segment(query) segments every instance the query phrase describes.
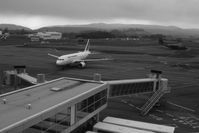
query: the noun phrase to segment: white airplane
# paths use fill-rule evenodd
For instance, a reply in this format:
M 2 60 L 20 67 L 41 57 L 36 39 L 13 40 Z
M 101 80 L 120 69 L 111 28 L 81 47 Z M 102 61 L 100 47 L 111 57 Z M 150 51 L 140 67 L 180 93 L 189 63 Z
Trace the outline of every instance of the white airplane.
M 97 59 L 85 59 L 92 53 L 89 50 L 89 40 L 88 40 L 85 48 L 84 51 L 79 52 L 71 54 L 64 55 L 60 56 L 58 56 L 51 54 L 48 53 L 48 55 L 52 57 L 57 58 L 56 63 L 57 66 L 75 65 L 80 66 L 78 67 L 84 68 L 86 66 L 86 62 L 100 61 L 105 60 L 111 60 L 107 58 Z

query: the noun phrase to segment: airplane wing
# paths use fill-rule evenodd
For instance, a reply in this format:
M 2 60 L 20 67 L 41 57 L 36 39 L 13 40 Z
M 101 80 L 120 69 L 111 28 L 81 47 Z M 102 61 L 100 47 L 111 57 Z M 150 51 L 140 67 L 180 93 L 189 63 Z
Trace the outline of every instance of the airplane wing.
M 76 62 L 89 62 L 100 61 L 113 60 L 113 59 L 106 58 L 103 58 L 99 59 L 91 59 L 79 60 L 73 61 Z
M 94 52 L 96 51 L 93 52 L 92 50 L 91 54 L 95 55 L 96 54 L 102 54 L 102 52 Z
M 47 53 L 49 54 L 48 55 L 55 58 L 59 58 L 60 57 L 52 54 Z

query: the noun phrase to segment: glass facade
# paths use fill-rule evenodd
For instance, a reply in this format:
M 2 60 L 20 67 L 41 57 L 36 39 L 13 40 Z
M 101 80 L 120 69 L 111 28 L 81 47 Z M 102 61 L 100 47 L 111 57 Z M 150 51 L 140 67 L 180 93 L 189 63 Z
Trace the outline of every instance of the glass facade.
M 107 89 L 102 91 L 101 91 L 92 96 L 91 96 L 76 104 L 76 121 L 78 121 L 78 120 L 83 118 L 89 114 L 90 113 L 91 113 L 99 108 L 103 105 L 106 104 L 107 100 Z
M 41 131 L 42 133 L 46 133 L 50 132 L 55 133 L 59 133 L 65 130 L 71 126 L 71 122 L 70 124 L 71 118 L 71 107 L 69 107 L 65 109 L 52 117 L 49 118 L 35 125 L 24 131 L 24 133 L 28 132 L 32 132 Z M 75 105 L 76 109 L 75 114 L 75 123 L 84 118 L 91 113 L 98 109 L 102 106 L 106 104 L 107 100 L 107 89 L 105 89 L 91 96 L 76 104 Z
M 51 117 L 46 119 L 31 127 L 24 131 L 22 132 L 25 133 L 39 132 L 39 131 L 43 133 L 60 133 L 64 130 L 65 130 L 70 127 L 70 113 L 71 115 L 70 109 L 71 111 L 70 107 L 68 107 L 57 114 Z

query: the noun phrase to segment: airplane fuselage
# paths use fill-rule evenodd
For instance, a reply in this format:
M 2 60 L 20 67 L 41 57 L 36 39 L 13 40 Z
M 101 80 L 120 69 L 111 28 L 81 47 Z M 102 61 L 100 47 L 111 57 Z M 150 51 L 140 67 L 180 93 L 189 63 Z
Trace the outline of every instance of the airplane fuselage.
M 107 58 L 101 59 L 85 59 L 92 53 L 89 50 L 89 38 L 85 47 L 84 51 L 79 52 L 71 54 L 68 54 L 60 56 L 55 55 L 48 53 L 48 55 L 52 57 L 57 59 L 56 61 L 56 65 L 59 66 L 64 66 L 68 65 L 72 66 L 76 66 L 76 65 L 82 68 L 84 68 L 86 66 L 86 62 L 100 61 L 107 60 Z
M 82 51 L 84 52 L 72 53 L 74 54 L 63 55 L 58 58 L 56 62 L 56 65 L 61 66 L 69 65 L 74 63 L 80 61 L 81 64 L 81 62 L 84 63 L 83 60 L 87 58 L 90 53 L 90 51 Z

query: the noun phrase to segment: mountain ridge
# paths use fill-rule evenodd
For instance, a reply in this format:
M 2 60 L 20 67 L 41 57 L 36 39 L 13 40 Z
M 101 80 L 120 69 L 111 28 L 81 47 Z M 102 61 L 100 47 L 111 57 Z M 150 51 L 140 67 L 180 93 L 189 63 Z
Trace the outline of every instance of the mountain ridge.
M 0 29 L 4 29 L 7 28 L 10 30 L 20 30 L 22 29 L 32 31 L 55 31 L 65 33 L 79 33 L 89 31 L 95 31 L 99 30 L 104 31 L 119 30 L 136 29 L 142 29 L 146 32 L 150 34 L 161 34 L 175 36 L 195 36 L 195 37 L 199 36 L 199 29 L 186 29 L 180 28 L 176 26 L 171 26 L 153 25 L 134 24 L 115 24 L 97 23 L 90 23 L 92 24 L 73 25 L 59 25 L 42 27 L 38 29 L 34 30 L 31 29 L 23 26 L 12 24 L 0 24 Z
M 9 30 L 22 30 L 22 29 L 30 31 L 33 30 L 27 27 L 13 24 L 0 24 L 0 29 L 3 30 L 7 28 Z
M 50 31 L 67 32 L 72 32 L 76 33 L 93 30 L 102 30 L 106 31 L 117 30 L 124 30 L 132 28 L 135 28 L 142 29 L 149 33 L 154 34 L 175 35 L 173 36 L 199 36 L 199 29 L 186 29 L 180 28 L 176 26 L 169 26 L 155 25 L 151 25 L 133 24 L 114 24 L 96 23 L 91 23 L 93 24 L 77 25 L 64 25 L 43 27 L 39 29 L 36 30 L 41 31 Z

